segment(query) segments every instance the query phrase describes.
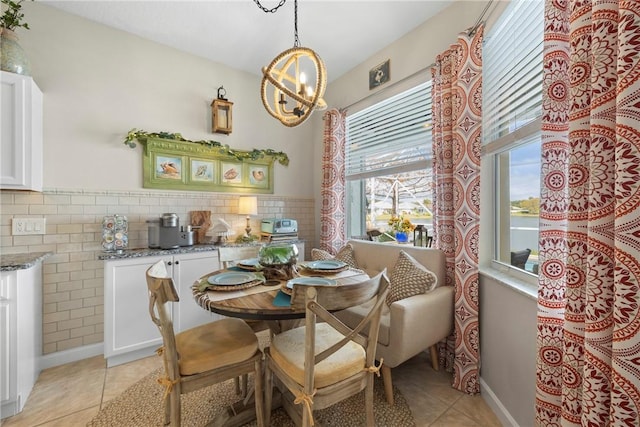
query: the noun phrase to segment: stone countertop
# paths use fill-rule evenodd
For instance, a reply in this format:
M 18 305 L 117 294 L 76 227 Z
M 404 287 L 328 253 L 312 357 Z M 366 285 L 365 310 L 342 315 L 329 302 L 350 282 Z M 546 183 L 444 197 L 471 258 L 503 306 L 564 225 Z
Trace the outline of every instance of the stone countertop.
M 215 251 L 220 247 L 234 247 L 255 246 L 259 246 L 267 242 L 257 242 L 235 243 L 232 242 L 220 244 L 201 244 L 173 249 L 140 248 L 136 249 L 127 249 L 120 252 L 103 252 L 98 255 L 98 259 L 103 260 L 110 260 L 127 259 L 154 256 L 159 256 L 179 254 L 185 254 L 201 252 Z M 288 241 L 285 243 L 304 243 L 304 240 L 294 240 Z
M 8 254 L 0 256 L 0 271 L 12 271 L 26 269 L 30 268 L 52 255 L 52 252 L 35 252 L 29 253 Z
M 132 249 L 127 249 L 120 252 L 103 252 L 98 255 L 98 259 L 103 260 L 108 260 L 127 259 L 154 256 L 161 256 L 179 254 L 185 254 L 201 252 L 216 251 L 220 245 L 206 244 L 189 246 L 172 249 L 146 248 Z

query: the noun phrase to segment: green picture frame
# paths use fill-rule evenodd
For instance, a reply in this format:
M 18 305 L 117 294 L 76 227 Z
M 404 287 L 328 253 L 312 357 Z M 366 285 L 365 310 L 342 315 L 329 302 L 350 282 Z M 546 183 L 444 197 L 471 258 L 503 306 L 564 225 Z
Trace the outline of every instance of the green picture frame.
M 274 160 L 270 155 L 265 155 L 261 158 L 248 160 L 241 159 L 221 153 L 220 148 L 189 142 L 159 138 L 148 138 L 143 143 L 143 187 L 154 189 L 185 190 L 198 191 L 255 193 L 272 194 L 274 190 L 273 171 Z

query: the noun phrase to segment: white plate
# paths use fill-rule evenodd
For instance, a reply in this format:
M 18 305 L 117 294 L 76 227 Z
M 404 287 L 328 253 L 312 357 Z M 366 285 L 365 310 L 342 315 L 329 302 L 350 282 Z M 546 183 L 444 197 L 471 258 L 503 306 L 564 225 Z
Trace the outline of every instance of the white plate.
M 292 289 L 294 284 L 307 285 L 337 285 L 336 280 L 323 278 L 313 277 L 302 277 L 300 278 L 295 278 L 287 282 L 287 288 Z
M 249 258 L 251 259 L 246 259 L 238 261 L 235 263 L 239 266 L 244 266 L 256 268 L 256 267 L 260 266 L 258 258 Z
M 220 286 L 230 286 L 239 285 L 257 280 L 260 278 L 253 273 L 243 272 L 225 272 L 223 273 L 217 274 L 208 278 L 208 282 L 213 285 Z
M 341 261 L 335 260 L 320 260 L 318 261 L 313 261 L 306 264 L 307 268 L 315 270 L 334 270 L 342 268 L 346 266 L 347 264 Z

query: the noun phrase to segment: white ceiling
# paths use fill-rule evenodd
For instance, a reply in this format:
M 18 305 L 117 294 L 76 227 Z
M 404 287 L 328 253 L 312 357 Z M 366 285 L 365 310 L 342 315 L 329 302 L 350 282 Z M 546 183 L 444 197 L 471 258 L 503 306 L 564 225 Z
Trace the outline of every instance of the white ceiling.
M 62 10 L 223 64 L 258 75 L 262 67 L 268 65 L 278 53 L 294 45 L 294 0 L 289 0 L 275 13 L 265 13 L 251 0 L 203 0 L 199 1 L 179 0 L 165 1 L 41 0 L 41 2 Z M 315 50 L 325 62 L 329 81 L 334 80 L 382 48 L 401 37 L 456 0 L 386 0 L 354 0 L 350 1 L 328 0 L 298 0 L 298 32 L 301 45 Z M 261 0 L 262 5 L 269 9 L 276 6 L 280 0 Z

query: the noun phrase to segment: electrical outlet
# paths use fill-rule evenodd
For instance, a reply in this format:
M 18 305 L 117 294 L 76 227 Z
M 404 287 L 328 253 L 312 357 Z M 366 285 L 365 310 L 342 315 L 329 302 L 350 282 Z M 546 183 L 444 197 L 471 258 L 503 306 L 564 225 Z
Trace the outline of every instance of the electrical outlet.
M 12 235 L 35 235 L 46 234 L 46 218 L 12 218 Z

